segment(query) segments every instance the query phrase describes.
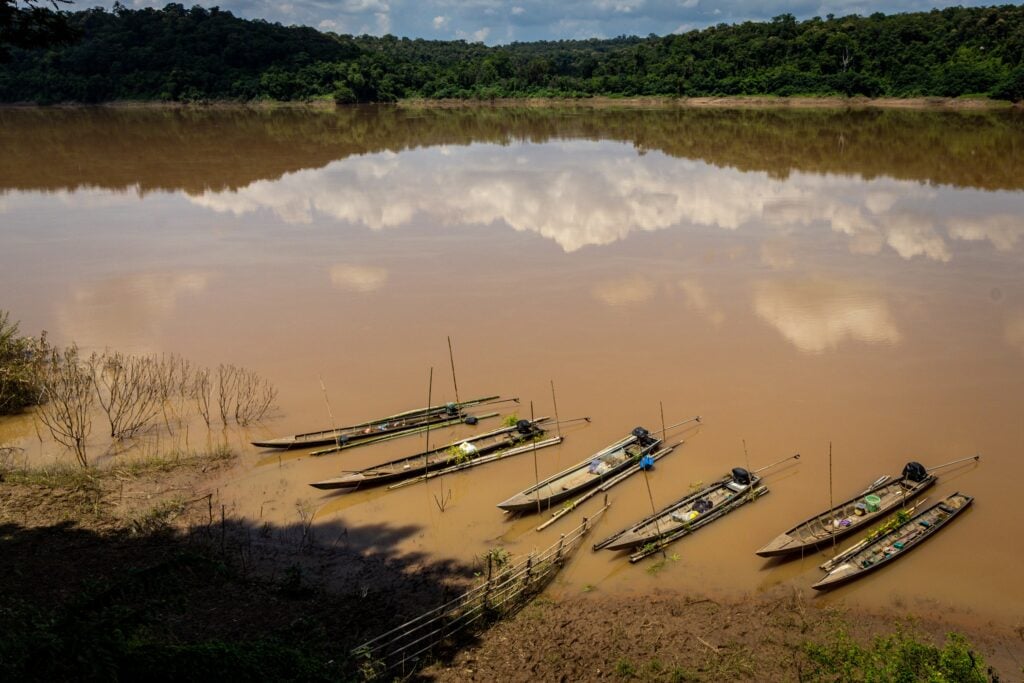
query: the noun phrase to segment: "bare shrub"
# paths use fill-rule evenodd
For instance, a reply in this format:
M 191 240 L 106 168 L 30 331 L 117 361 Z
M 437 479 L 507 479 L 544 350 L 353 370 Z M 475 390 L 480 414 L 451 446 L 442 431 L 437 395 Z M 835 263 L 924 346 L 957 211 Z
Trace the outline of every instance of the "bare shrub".
M 199 413 L 208 428 L 211 424 L 211 402 L 212 388 L 211 373 L 208 368 L 197 368 L 192 378 L 189 394 L 195 403 Z
M 191 362 L 176 354 L 170 354 L 161 356 L 154 360 L 154 370 L 160 408 L 168 434 L 172 433 L 172 421 L 177 424 L 181 423 L 187 413 L 186 406 L 188 398 L 192 395 L 193 377 L 194 370 Z
M 223 424 L 227 426 L 229 418 L 234 413 L 234 408 L 238 376 L 238 368 L 233 365 L 228 365 L 220 364 L 217 369 L 216 377 L 217 381 L 217 403 L 221 419 Z
M 160 409 L 160 395 L 155 358 L 126 355 L 119 352 L 106 352 L 101 355 L 93 354 L 89 363 L 93 382 L 100 405 L 108 419 L 111 437 L 119 440 L 131 437 L 148 425 Z
M 88 467 L 86 441 L 92 429 L 91 413 L 96 398 L 91 370 L 80 359 L 77 346 L 73 345 L 62 351 L 52 349 L 42 377 L 40 409 L 36 413 L 55 440 L 73 451 L 79 464 L 83 467 Z
M 242 368 L 237 370 L 235 388 L 235 419 L 238 424 L 245 425 L 261 420 L 270 408 L 277 394 L 277 390 L 268 381 L 252 371 Z

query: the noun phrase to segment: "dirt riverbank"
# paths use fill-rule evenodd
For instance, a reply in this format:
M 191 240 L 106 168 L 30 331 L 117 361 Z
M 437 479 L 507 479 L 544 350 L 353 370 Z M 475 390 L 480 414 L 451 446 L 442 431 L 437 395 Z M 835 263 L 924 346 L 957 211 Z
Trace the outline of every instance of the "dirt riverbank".
M 281 529 L 232 518 L 204 486 L 233 460 L 224 452 L 102 471 L 38 474 L 6 471 L 0 481 L 0 568 L 6 580 L 0 589 L 7 645 L 0 647 L 0 670 L 31 680 L 97 672 L 95 666 L 109 666 L 114 678 L 150 674 L 156 661 L 172 676 L 179 667 L 216 666 L 227 676 L 256 676 L 305 680 L 359 680 L 358 669 L 348 654 L 354 646 L 435 606 L 474 581 L 474 568 L 393 553 L 384 534 L 376 549 L 347 547 L 347 530 L 315 536 L 301 523 Z M 537 601 L 418 674 L 419 679 L 447 681 L 696 680 L 822 680 L 821 665 L 879 637 L 942 647 L 951 631 L 967 636 L 966 657 L 982 657 L 991 680 L 1024 680 L 1024 621 L 1015 629 L 967 623 L 956 616 L 922 621 L 897 604 L 886 615 L 816 606 L 806 592 L 781 589 L 740 600 L 662 591 L 638 597 L 603 595 L 598 587 L 576 595 L 556 582 Z M 73 658 L 84 647 L 89 652 L 80 663 Z

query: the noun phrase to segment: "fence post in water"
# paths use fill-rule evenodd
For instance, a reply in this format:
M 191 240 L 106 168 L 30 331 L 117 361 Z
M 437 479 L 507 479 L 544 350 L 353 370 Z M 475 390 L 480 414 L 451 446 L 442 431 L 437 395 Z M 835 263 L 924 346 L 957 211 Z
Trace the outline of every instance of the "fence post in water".
M 588 530 L 588 520 L 585 516 L 582 521 L 582 530 L 581 535 L 585 534 Z
M 556 562 L 560 563 L 561 561 L 564 542 L 565 534 L 561 534 L 560 537 L 556 553 Z
M 531 552 L 527 560 L 524 589 L 528 587 L 530 583 L 531 579 L 533 560 L 533 552 Z
M 493 558 L 491 552 L 488 552 L 487 557 L 488 564 L 487 571 L 487 577 L 485 585 L 483 604 L 485 611 L 489 608 L 489 596 L 491 588 L 492 568 L 492 562 Z

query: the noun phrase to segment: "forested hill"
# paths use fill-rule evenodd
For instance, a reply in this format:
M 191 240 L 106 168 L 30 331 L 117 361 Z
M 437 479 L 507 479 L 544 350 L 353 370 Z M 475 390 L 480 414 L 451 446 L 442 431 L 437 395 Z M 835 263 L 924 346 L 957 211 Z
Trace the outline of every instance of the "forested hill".
M 325 98 L 344 103 L 419 98 L 585 97 L 589 96 L 854 95 L 895 97 L 985 95 L 1014 101 L 1024 99 L 1024 5 L 944 9 L 924 13 L 816 18 L 801 22 L 786 14 L 769 22 L 726 25 L 664 37 L 522 43 L 493 47 L 459 41 L 432 41 L 366 36 L 340 36 L 303 28 L 240 19 L 224 11 L 171 4 L 162 9 L 92 9 L 65 15 L 78 38 L 68 46 L 30 50 L 11 48 L 9 61 L 0 65 L 0 102 L 100 102 L 116 100 L 194 101 L 213 100 L 304 100 Z

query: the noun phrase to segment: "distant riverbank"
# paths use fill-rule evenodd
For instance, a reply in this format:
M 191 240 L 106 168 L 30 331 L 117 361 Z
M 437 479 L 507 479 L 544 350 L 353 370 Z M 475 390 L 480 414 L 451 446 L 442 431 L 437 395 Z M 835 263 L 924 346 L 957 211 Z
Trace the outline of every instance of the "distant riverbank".
M 393 104 L 373 104 L 339 105 L 328 99 L 301 101 L 277 101 L 271 100 L 237 101 L 226 100 L 186 102 L 145 101 L 125 100 L 94 104 L 68 103 L 41 105 L 30 103 L 0 104 L 0 108 L 150 108 L 156 109 L 215 108 L 274 109 L 278 108 L 325 109 L 377 106 L 432 109 L 482 107 L 528 108 L 551 107 L 625 108 L 740 108 L 845 109 L 898 109 L 966 111 L 1024 109 L 1024 102 L 1015 103 L 987 98 L 947 98 L 931 97 L 909 98 L 819 97 L 726 96 L 722 97 L 689 97 L 679 98 L 665 97 L 499 98 L 486 100 L 460 99 L 405 99 Z

